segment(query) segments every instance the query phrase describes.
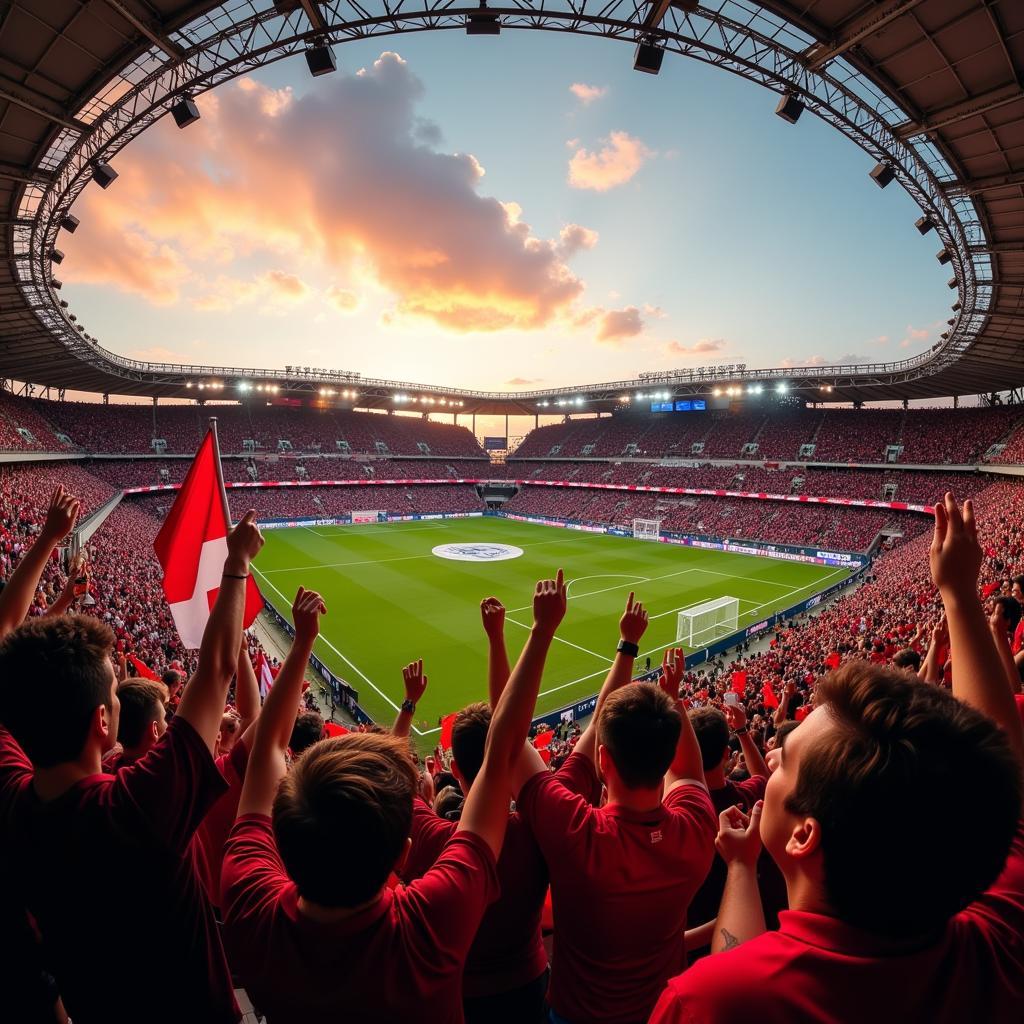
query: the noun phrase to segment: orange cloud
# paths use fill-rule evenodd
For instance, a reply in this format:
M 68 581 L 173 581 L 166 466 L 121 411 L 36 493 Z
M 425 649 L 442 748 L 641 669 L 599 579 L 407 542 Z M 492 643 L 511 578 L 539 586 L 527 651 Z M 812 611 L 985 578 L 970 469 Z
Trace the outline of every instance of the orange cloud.
M 608 88 L 580 83 L 574 83 L 569 87 L 569 91 L 583 104 L 588 105 L 596 100 L 604 97 L 608 93 Z
M 613 344 L 619 344 L 628 338 L 636 336 L 642 332 L 644 325 L 639 308 L 633 306 L 628 306 L 621 310 L 604 311 L 600 319 L 597 336 L 597 341 Z
M 580 147 L 570 158 L 568 180 L 570 185 L 576 188 L 598 191 L 606 191 L 626 183 L 632 179 L 647 160 L 656 154 L 637 139 L 622 131 L 614 131 L 609 135 L 602 149 L 592 152 Z
M 247 78 L 201 98 L 203 119 L 182 133 L 167 118 L 118 155 L 118 185 L 108 193 L 89 187 L 79 203 L 82 226 L 66 245 L 65 280 L 105 284 L 165 304 L 183 299 L 200 309 L 224 309 L 251 298 L 297 301 L 306 295 L 304 278 L 321 271 L 343 279 L 357 273 L 391 293 L 395 317 L 423 317 L 454 331 L 543 328 L 570 310 L 584 289 L 565 261 L 570 254 L 592 243 L 588 229 L 577 228 L 572 241 L 539 239 L 509 206 L 478 192 L 485 171 L 471 155 L 440 152 L 415 111 L 425 89 L 398 54 L 384 53 L 372 66 L 352 75 L 340 74 L 302 97 Z M 256 267 L 256 283 L 232 281 L 226 268 L 242 258 Z
M 505 381 L 505 385 L 511 387 L 526 387 L 537 384 L 542 382 L 543 378 L 532 378 L 514 377 Z
M 338 311 L 345 312 L 350 312 L 356 309 L 359 304 L 359 298 L 354 292 L 333 285 L 326 291 L 326 298 Z
M 692 346 L 685 346 L 676 341 L 669 341 L 666 346 L 666 354 L 672 356 L 683 356 L 698 355 L 717 352 L 722 350 L 726 344 L 725 340 L 721 338 L 713 339 L 704 338 L 699 340 Z

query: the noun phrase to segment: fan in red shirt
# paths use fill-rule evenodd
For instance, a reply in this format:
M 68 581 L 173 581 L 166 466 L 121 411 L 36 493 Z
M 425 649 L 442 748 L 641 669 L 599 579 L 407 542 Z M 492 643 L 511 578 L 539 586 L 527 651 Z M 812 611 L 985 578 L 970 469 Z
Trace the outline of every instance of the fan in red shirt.
M 901 672 L 854 661 L 819 682 L 816 709 L 787 739 L 779 769 L 769 778 L 762 817 L 759 804 L 749 818 L 736 808 L 723 812 L 717 847 L 730 868 L 716 927 L 716 953 L 671 982 L 650 1019 L 653 1023 L 719 1024 L 847 1021 L 906 1022 L 1019 1021 L 1024 1013 L 1024 823 L 1020 822 L 1024 737 L 1006 672 L 978 598 L 977 582 L 982 556 L 971 502 L 961 511 L 949 493 L 937 507 L 930 568 L 946 609 L 954 669 L 952 693 Z M 757 891 L 755 865 L 761 839 L 786 876 L 791 909 L 782 913 L 779 932 L 765 932 Z
M 541 1019 L 547 987 L 547 956 L 541 936 L 541 912 L 548 885 L 547 866 L 530 829 L 520 814 L 512 812 L 496 868 L 502 895 L 487 909 L 468 955 L 463 981 L 463 998 L 466 1024 L 518 1024 Z M 505 607 L 493 596 L 481 603 L 482 618 L 489 643 L 489 704 L 475 703 L 459 711 L 452 730 L 452 771 L 464 794 L 468 794 L 481 768 L 492 717 L 492 707 L 496 707 L 510 675 L 504 636 Z M 456 830 L 456 823 L 439 818 L 421 798 L 415 799 L 410 854 L 399 874 L 407 884 L 424 875 L 439 857 Z M 427 687 L 421 661 L 405 668 L 406 698 L 414 705 Z M 396 735 L 406 735 L 408 715 L 400 715 L 394 730 Z
M 525 742 L 544 662 L 567 603 L 561 570 L 556 579 L 538 582 L 534 597 L 534 626 L 494 713 L 482 765 L 466 800 L 458 828 L 431 869 L 409 887 L 390 890 L 384 884 L 407 856 L 418 777 L 404 739 L 364 732 L 325 740 L 311 746 L 286 776 L 285 754 L 292 726 L 272 713 L 276 703 L 285 702 L 294 712 L 304 666 L 316 636 L 323 605 L 318 595 L 300 591 L 293 609 L 296 639 L 258 722 L 236 823 L 229 838 L 222 873 L 226 941 L 234 967 L 269 1024 L 317 1024 L 321 1022 L 406 1022 L 414 1020 L 459 1024 L 463 1018 L 461 991 L 464 964 L 486 906 L 499 895 L 495 867 L 507 826 L 512 769 Z
M 117 734 L 119 706 L 111 654 L 115 637 L 106 625 L 85 615 L 36 619 L 8 634 L 0 644 L 0 809 L 6 884 L 16 884 L 42 935 L 68 1015 L 79 1024 L 149 1021 L 179 1024 L 181 1020 L 226 1024 L 239 1016 L 213 915 L 195 870 L 193 836 L 204 814 L 225 787 L 211 755 L 238 649 L 244 603 L 244 578 L 263 541 L 250 512 L 228 537 L 225 573 L 202 640 L 197 671 L 186 689 L 174 721 L 143 757 L 112 775 L 103 774 L 100 761 Z M 147 939 L 157 923 L 161 948 L 173 950 L 173 979 Z M 114 955 L 104 938 L 112 925 L 121 939 Z
M 666 651 L 661 686 L 644 683 L 630 684 L 639 641 L 647 627 L 647 612 L 630 593 L 620 624 L 620 641 L 612 667 L 600 693 L 593 720 L 559 774 L 551 775 L 532 746 L 524 748 L 514 779 L 519 811 L 532 827 L 550 872 L 555 929 L 549 1001 L 552 1021 L 630 1024 L 647 1018 L 668 978 L 683 968 L 687 906 L 711 867 L 716 821 L 704 781 L 699 746 L 677 696 L 684 669 L 682 651 Z M 593 778 L 598 764 L 608 791 L 608 805 L 598 809 L 562 782 L 563 773 Z

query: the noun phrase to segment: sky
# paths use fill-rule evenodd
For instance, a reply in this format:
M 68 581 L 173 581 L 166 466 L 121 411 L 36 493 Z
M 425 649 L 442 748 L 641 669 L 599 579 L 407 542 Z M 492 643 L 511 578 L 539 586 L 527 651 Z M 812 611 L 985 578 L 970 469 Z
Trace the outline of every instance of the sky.
M 920 237 L 912 225 L 920 211 L 896 183 L 880 191 L 867 175 L 873 162 L 838 132 L 806 113 L 795 127 L 774 116 L 775 94 L 720 70 L 669 53 L 657 78 L 632 71 L 632 49 L 618 41 L 511 30 L 494 39 L 440 31 L 337 46 L 338 72 L 313 80 L 299 55 L 197 97 L 202 119 L 182 131 L 166 116 L 111 161 L 120 175 L 107 191 L 91 183 L 74 207 L 82 226 L 62 238 L 64 295 L 86 330 L 113 352 L 147 360 L 280 369 L 296 363 L 424 384 L 509 390 L 611 381 L 654 370 L 742 362 L 750 367 L 899 359 L 931 347 L 949 315 L 948 272 L 934 260 L 935 236 Z

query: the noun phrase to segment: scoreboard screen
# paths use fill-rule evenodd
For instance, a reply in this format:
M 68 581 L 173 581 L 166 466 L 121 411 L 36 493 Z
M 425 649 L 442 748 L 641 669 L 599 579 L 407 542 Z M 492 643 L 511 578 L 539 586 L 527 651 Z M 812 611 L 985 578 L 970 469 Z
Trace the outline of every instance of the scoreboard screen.
M 669 401 L 665 402 L 653 402 L 649 405 L 651 413 L 671 412 L 683 412 L 706 411 L 706 399 L 692 399 L 690 400 L 678 400 L 674 402 Z

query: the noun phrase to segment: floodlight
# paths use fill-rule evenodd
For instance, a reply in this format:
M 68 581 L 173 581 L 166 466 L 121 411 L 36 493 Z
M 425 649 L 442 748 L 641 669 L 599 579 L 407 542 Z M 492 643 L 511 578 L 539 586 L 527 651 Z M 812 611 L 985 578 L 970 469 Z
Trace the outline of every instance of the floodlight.
M 177 126 L 182 129 L 200 119 L 200 113 L 192 95 L 185 94 L 171 106 L 170 111 Z
M 319 42 L 305 50 L 305 57 L 311 76 L 316 77 L 336 71 L 337 67 L 335 58 L 332 48 L 325 43 Z
M 501 25 L 498 14 L 486 10 L 486 0 L 481 0 L 480 10 L 467 15 L 465 25 L 467 35 L 500 35 Z
M 947 248 L 943 247 L 936 255 L 936 258 L 941 265 L 945 265 L 952 261 L 952 255 Z
M 58 264 L 62 263 L 65 255 L 63 251 L 55 248 L 50 251 L 50 258 L 52 262 Z
M 654 44 L 653 37 L 648 37 L 639 42 L 635 51 L 634 64 L 634 70 L 654 75 L 660 72 L 664 55 L 664 49 Z
M 107 189 L 113 182 L 118 177 L 118 173 L 105 161 L 97 161 L 93 164 L 92 175 L 93 180 L 103 189 Z
M 74 233 L 79 225 L 81 220 L 70 213 L 66 213 L 62 218 L 60 222 L 60 227 L 66 230 L 70 233 Z
M 798 120 L 804 109 L 804 105 L 794 94 L 786 92 L 781 98 L 776 108 L 775 113 L 781 118 L 791 124 L 795 124 Z
M 915 226 L 921 235 L 923 235 L 934 229 L 935 223 L 929 215 L 924 215 L 915 222 Z
M 951 289 L 956 289 L 958 285 L 957 279 L 955 276 L 947 282 L 947 286 Z
M 62 281 L 53 277 L 50 282 L 50 286 L 54 289 L 59 291 L 62 287 Z
M 961 309 L 961 305 L 960 301 L 956 301 L 958 302 L 954 303 L 952 307 L 951 307 L 954 312 L 958 311 Z
M 871 177 L 880 188 L 884 188 L 890 184 L 895 177 L 895 173 L 891 165 L 883 161 L 877 164 L 870 173 Z

